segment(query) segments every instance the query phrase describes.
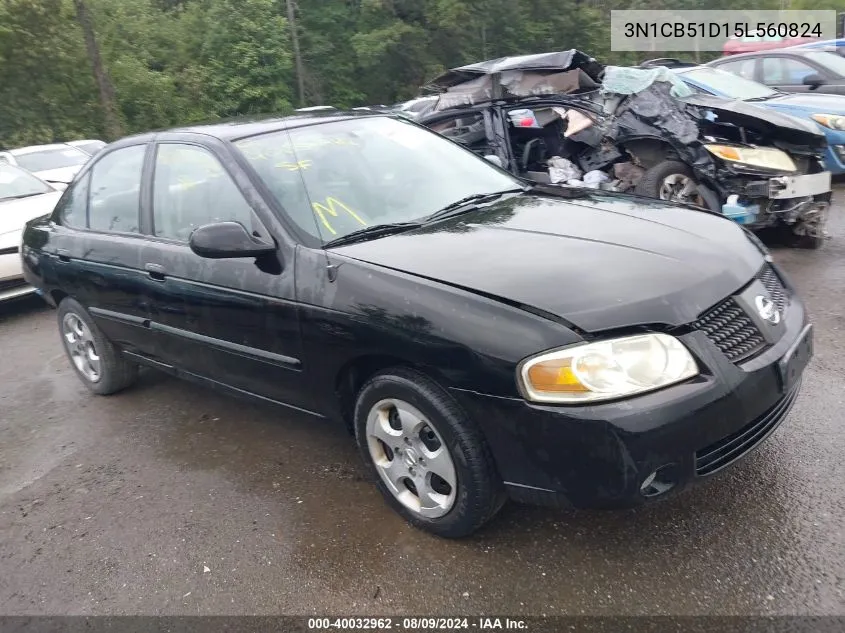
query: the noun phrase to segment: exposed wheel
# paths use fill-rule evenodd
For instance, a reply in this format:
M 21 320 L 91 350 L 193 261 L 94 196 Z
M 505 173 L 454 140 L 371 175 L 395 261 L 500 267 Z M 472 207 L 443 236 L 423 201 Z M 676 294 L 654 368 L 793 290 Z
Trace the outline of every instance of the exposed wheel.
M 102 333 L 82 306 L 73 298 L 65 298 L 58 307 L 58 324 L 64 347 L 72 366 L 82 381 L 92 392 L 102 395 L 108 395 L 124 389 L 133 383 L 137 376 L 138 369 L 137 365 L 126 360 L 122 355 Z
M 668 160 L 661 162 L 645 171 L 641 179 L 634 189 L 636 194 L 663 200 L 698 205 L 706 208 L 710 208 L 705 198 L 698 189 L 698 184 L 690 167 L 680 161 Z
M 367 467 L 389 504 L 413 525 L 443 537 L 458 538 L 475 532 L 498 511 L 504 500 L 503 488 L 484 437 L 446 391 L 425 375 L 407 368 L 395 368 L 377 374 L 364 385 L 357 398 L 354 417 L 357 442 Z

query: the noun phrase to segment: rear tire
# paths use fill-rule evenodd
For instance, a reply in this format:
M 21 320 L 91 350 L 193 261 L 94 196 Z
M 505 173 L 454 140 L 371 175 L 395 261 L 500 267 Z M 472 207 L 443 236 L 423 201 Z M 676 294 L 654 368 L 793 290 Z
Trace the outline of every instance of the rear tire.
M 459 538 L 475 532 L 498 512 L 505 500 L 504 489 L 483 434 L 445 390 L 424 374 L 408 368 L 397 367 L 377 374 L 364 385 L 358 394 L 354 415 L 356 440 L 369 473 L 390 506 L 414 526 L 442 537 Z
M 66 298 L 58 305 L 58 325 L 64 348 L 74 370 L 88 389 L 99 395 L 110 395 L 126 388 L 136 381 L 139 366 L 128 361 L 114 345 L 107 339 L 81 304 L 72 298 Z

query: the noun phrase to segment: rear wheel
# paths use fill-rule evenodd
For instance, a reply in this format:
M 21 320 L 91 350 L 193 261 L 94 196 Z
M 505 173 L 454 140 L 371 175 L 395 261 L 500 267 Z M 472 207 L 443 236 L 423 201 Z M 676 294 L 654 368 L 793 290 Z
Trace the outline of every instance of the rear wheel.
M 127 360 L 101 332 L 85 309 L 73 298 L 65 298 L 58 307 L 58 316 L 59 328 L 65 350 L 73 368 L 82 381 L 91 391 L 100 395 L 108 395 L 124 389 L 133 383 L 137 377 L 138 367 Z
M 699 205 L 706 208 L 710 208 L 708 201 L 702 193 L 690 167 L 680 161 L 666 160 L 655 165 L 647 170 L 635 188 L 636 194 L 668 201 Z
M 356 439 L 369 471 L 389 504 L 412 524 L 440 536 L 456 538 L 468 535 L 477 530 L 499 510 L 505 498 L 492 458 L 483 435 L 448 394 L 427 376 L 407 368 L 395 368 L 376 375 L 360 390 L 355 409 Z

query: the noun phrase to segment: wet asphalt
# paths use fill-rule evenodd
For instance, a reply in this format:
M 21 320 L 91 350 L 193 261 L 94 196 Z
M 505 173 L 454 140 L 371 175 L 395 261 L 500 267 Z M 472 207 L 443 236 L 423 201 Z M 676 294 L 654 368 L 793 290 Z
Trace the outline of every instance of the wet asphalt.
M 60 346 L 54 313 L 37 298 L 0 308 L 0 614 L 356 614 L 360 615 L 583 614 L 845 614 L 845 203 L 833 209 L 830 240 L 821 251 L 775 251 L 808 304 L 816 327 L 816 354 L 791 417 L 755 452 L 725 472 L 663 503 L 626 512 L 555 511 L 510 503 L 490 525 L 471 539 L 448 542 L 412 529 L 389 510 L 364 474 L 354 443 L 344 430 L 314 419 L 239 401 L 149 370 L 131 390 L 106 398 L 90 395 L 73 374 Z

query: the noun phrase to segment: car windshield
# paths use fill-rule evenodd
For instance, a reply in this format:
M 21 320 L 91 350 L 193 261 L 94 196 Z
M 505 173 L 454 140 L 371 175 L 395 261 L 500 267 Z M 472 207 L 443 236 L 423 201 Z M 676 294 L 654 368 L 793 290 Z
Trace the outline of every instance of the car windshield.
M 89 159 L 89 155 L 82 151 L 72 146 L 67 146 L 63 148 L 56 148 L 40 150 L 13 155 L 19 165 L 32 172 L 37 172 L 70 167 L 81 166 Z
M 250 137 L 235 143 L 288 214 L 302 230 L 324 243 L 370 226 L 421 221 L 446 206 L 473 195 L 502 192 L 524 187 L 521 182 L 473 153 L 434 133 L 405 120 L 386 117 L 369 117 L 307 126 Z
M 24 170 L 12 165 L 0 162 L 0 200 L 4 200 L 28 197 L 51 192 L 53 189 L 48 185 L 36 177 Z
M 100 141 L 86 141 L 84 142 L 77 142 L 74 147 L 76 147 L 93 156 L 93 155 L 97 153 L 104 147 L 105 147 L 105 143 Z
M 831 71 L 839 77 L 845 77 L 845 59 L 839 55 L 828 51 L 812 51 L 804 54 L 808 59 L 817 63 L 823 66 Z
M 729 98 L 742 100 L 753 99 L 763 99 L 778 96 L 778 92 L 762 84 L 740 77 L 729 72 L 710 68 L 698 68 L 681 74 L 682 78 L 689 79 L 718 94 Z

